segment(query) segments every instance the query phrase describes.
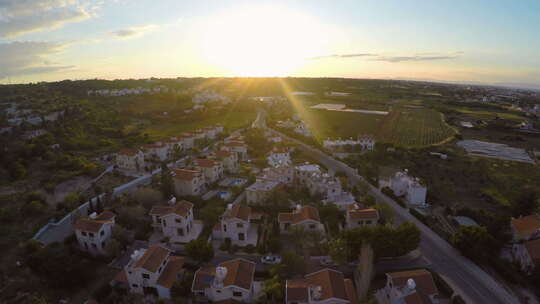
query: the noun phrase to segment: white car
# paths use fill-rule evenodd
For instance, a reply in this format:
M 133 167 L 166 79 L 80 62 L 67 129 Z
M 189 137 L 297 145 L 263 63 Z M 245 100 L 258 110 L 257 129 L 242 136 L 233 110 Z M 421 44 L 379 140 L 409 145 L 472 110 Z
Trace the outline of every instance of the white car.
M 333 266 L 337 265 L 337 264 L 333 262 L 333 260 L 329 257 L 325 257 L 320 259 L 320 265 L 325 266 Z
M 281 263 L 281 257 L 273 255 L 266 255 L 268 256 L 264 256 L 261 258 L 261 262 L 264 264 L 277 264 Z

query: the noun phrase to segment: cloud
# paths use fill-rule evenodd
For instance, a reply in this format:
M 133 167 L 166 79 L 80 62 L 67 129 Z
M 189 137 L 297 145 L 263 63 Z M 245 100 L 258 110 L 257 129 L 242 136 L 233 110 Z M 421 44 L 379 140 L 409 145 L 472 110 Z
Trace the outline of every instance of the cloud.
M 351 54 L 337 54 L 322 56 L 312 57 L 309 59 L 317 60 L 321 59 L 336 58 L 346 58 L 361 57 L 365 57 L 376 56 L 376 54 L 364 53 L 355 53 Z
M 87 8 L 90 2 L 83 0 L 78 1 L 74 0 L 0 0 L 0 37 L 12 37 L 27 33 L 39 31 L 55 29 L 61 27 L 67 23 L 76 22 L 88 19 L 94 15 L 91 13 L 99 7 L 94 5 L 90 8 Z
M 52 42 L 35 42 L 27 41 L 25 42 L 18 42 L 0 43 L 0 68 L 0 79 L 8 77 L 18 76 L 30 74 L 47 73 L 68 70 L 74 67 L 59 64 L 50 60 L 50 56 L 61 52 L 67 44 L 56 43 Z
M 109 32 L 110 34 L 119 39 L 128 39 L 142 36 L 148 32 L 155 30 L 158 26 L 156 25 L 150 24 L 148 25 L 138 26 L 121 29 Z
M 335 59 L 342 59 L 360 57 L 366 57 L 373 61 L 397 62 L 412 61 L 426 61 L 443 60 L 456 59 L 465 52 L 460 51 L 445 54 L 439 53 L 419 53 L 414 55 L 400 56 L 384 56 L 379 54 L 369 53 L 361 53 L 341 54 L 337 54 L 321 56 L 314 57 L 308 58 L 313 60 L 328 59 L 332 58 Z

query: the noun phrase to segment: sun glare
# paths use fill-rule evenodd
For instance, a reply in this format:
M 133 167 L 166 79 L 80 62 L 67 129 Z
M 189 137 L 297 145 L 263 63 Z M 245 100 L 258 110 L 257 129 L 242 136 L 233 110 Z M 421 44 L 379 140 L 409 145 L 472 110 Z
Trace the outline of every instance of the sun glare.
M 235 76 L 286 76 L 298 69 L 309 57 L 316 56 L 325 52 L 328 41 L 324 33 L 325 27 L 314 18 L 284 9 L 273 7 L 257 7 L 255 8 L 246 8 L 223 12 L 208 19 L 201 34 L 200 41 L 201 52 L 207 62 L 218 67 Z

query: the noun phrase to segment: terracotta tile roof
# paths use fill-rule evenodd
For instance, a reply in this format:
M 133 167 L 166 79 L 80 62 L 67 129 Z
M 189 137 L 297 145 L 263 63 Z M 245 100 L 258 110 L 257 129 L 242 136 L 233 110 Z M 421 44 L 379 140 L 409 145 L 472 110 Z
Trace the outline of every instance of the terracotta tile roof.
M 233 218 L 237 218 L 245 221 L 249 221 L 249 218 L 251 214 L 251 208 L 249 207 L 238 204 L 233 204 L 231 208 L 231 209 L 226 210 L 224 214 L 224 218 L 229 219 Z
M 346 279 L 344 280 L 347 297 L 349 299 L 350 303 L 351 304 L 358 304 L 358 301 L 356 289 L 354 287 L 353 283 L 351 279 Z
M 171 251 L 159 245 L 154 245 L 149 248 L 144 252 L 143 256 L 139 259 L 135 265 L 136 269 L 140 267 L 145 269 L 151 272 L 156 272 L 165 259 L 169 256 L 170 252 Z
M 291 213 L 279 213 L 278 218 L 278 222 L 291 222 L 292 224 L 296 224 L 306 220 L 312 220 L 320 222 L 319 211 L 314 207 L 306 205 L 302 207 L 300 211 L 296 211 L 296 210 Z
M 536 233 L 540 230 L 540 218 L 535 215 L 530 215 L 524 217 L 516 218 L 512 218 L 511 223 L 517 234 L 522 238 L 527 238 Z
M 530 256 L 533 261 L 539 266 L 540 266 L 540 239 L 535 239 L 537 240 L 528 241 L 524 243 L 524 245 Z
M 216 156 L 221 157 L 228 157 L 232 155 L 232 153 L 228 151 L 223 150 L 219 150 L 214 152 Z
M 171 206 L 153 206 L 149 214 L 152 215 L 164 216 L 170 214 L 177 214 L 181 216 L 185 217 L 188 215 L 188 211 L 192 209 L 194 205 L 191 202 L 184 200 L 181 201 L 176 203 L 175 205 Z
M 161 273 L 157 282 L 160 285 L 167 288 L 171 288 L 176 281 L 179 271 L 180 273 L 184 264 L 184 258 L 176 256 L 171 256 L 166 266 Z
M 160 142 L 155 143 L 147 144 L 143 145 L 143 147 L 149 149 L 159 148 L 166 147 Z
M 429 295 L 438 294 L 438 290 L 432 277 L 431 273 L 424 269 L 420 269 L 418 270 L 405 271 L 399 272 L 387 273 L 388 276 L 391 277 L 393 282 L 396 287 L 401 287 L 406 285 L 408 279 L 413 279 L 416 284 L 416 291 L 422 294 Z
M 299 279 L 295 280 L 286 280 L 286 300 L 288 301 L 303 302 L 307 302 L 309 295 L 309 284 L 303 279 Z
M 221 267 L 227 268 L 227 274 L 223 282 L 224 286 L 228 286 L 233 285 L 250 291 L 253 280 L 255 269 L 255 263 L 242 259 L 235 259 L 237 260 L 228 261 L 220 264 Z
M 350 217 L 350 218 L 354 219 L 369 220 L 378 220 L 379 218 L 378 210 L 372 208 L 369 208 L 365 209 L 357 209 L 349 210 L 348 213 Z
M 104 224 L 112 222 L 112 220 L 115 216 L 115 214 L 109 211 L 105 211 L 99 215 L 94 219 L 88 218 L 82 218 L 77 221 L 74 226 L 74 229 L 77 230 L 96 233 L 101 229 Z
M 216 161 L 212 159 L 195 159 L 195 162 L 196 166 L 206 168 L 211 168 L 219 165 L 219 162 Z
M 172 171 L 174 174 L 173 178 L 184 180 L 191 180 L 195 178 L 196 176 L 201 174 L 201 172 L 196 170 L 180 169 L 172 169 Z
M 194 280 L 192 286 L 192 291 L 202 291 L 206 288 L 210 287 L 214 279 L 215 273 L 215 267 L 207 266 L 209 267 L 203 267 L 196 271 L 194 278 Z
M 321 293 L 321 301 L 332 298 L 336 298 L 341 299 L 348 300 L 348 298 L 344 280 L 344 277 L 342 273 L 334 270 L 329 269 L 325 269 L 320 271 L 306 275 L 305 280 L 312 286 L 319 286 L 322 288 Z
M 245 147 L 246 145 L 245 143 L 241 142 L 227 142 L 229 143 L 225 143 L 224 146 L 231 147 Z
M 284 154 L 289 153 L 288 149 L 286 148 L 274 148 L 271 152 L 271 153 L 276 154 Z
M 133 156 L 137 154 L 138 150 L 134 149 L 124 148 L 125 149 L 121 149 L 118 153 L 119 154 L 129 156 Z

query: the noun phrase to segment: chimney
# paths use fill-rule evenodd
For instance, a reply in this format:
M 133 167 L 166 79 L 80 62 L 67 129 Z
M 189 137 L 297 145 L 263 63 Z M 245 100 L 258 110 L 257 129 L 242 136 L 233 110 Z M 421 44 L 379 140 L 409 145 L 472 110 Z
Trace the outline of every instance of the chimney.
M 89 217 L 91 219 L 96 219 L 97 218 L 97 214 L 98 213 L 94 212 L 90 214 Z
M 225 267 L 218 266 L 215 271 L 215 275 L 213 283 L 214 287 L 221 288 L 223 287 L 223 282 L 227 274 L 227 268 Z

